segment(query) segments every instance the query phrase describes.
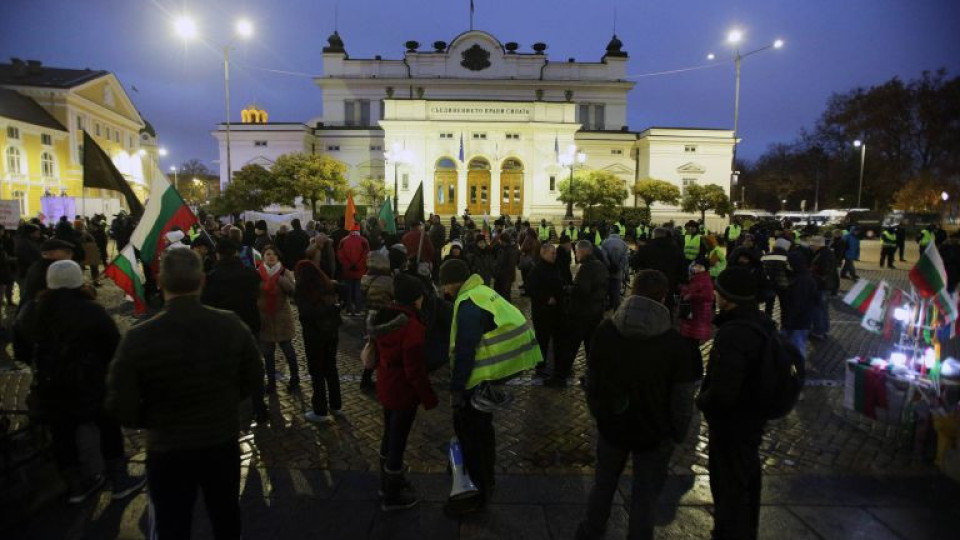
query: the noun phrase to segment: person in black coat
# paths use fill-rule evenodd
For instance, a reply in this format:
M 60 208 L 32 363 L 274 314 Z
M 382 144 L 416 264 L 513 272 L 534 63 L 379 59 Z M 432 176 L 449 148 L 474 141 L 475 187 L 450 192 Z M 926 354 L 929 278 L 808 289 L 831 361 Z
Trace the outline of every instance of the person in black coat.
M 685 278 L 687 265 L 682 250 L 671 236 L 667 228 L 658 227 L 653 230 L 653 238 L 643 246 L 638 247 L 636 255 L 636 265 L 638 270 L 647 269 L 659 270 L 667 276 L 671 293 L 667 296 L 666 303 L 667 307 L 672 309 L 674 305 L 674 295 L 679 291 L 679 283 Z
M 254 335 L 258 335 L 260 330 L 260 316 L 257 304 L 260 291 L 261 280 L 257 271 L 244 265 L 237 255 L 238 246 L 233 240 L 223 239 L 217 245 L 218 260 L 206 279 L 202 295 L 202 302 L 209 306 L 233 312 L 246 324 Z
M 807 343 L 814 316 L 819 305 L 820 297 L 816 282 L 809 270 L 805 256 L 801 252 L 794 250 L 787 255 L 789 265 L 792 271 L 788 287 L 780 293 L 781 311 L 781 332 L 785 338 L 795 345 L 805 358 Z
M 480 275 L 483 280 L 485 285 L 490 286 L 493 281 L 494 271 L 496 260 L 495 254 L 488 244 L 487 238 L 481 235 L 477 235 L 473 246 L 469 249 L 467 259 L 472 273 Z
M 496 257 L 493 274 L 494 282 L 494 290 L 509 302 L 511 299 L 511 293 L 513 284 L 516 278 L 517 267 L 519 263 L 520 255 L 519 249 L 512 233 L 505 232 L 499 237 L 500 241 L 500 247 Z
M 25 224 L 20 230 L 15 240 L 15 248 L 16 267 L 15 278 L 21 290 L 21 299 L 23 294 L 22 289 L 24 280 L 28 270 L 33 263 L 41 259 L 40 245 L 43 241 L 40 229 L 36 225 L 30 224 Z
M 283 240 L 283 245 L 278 246 L 284 254 L 287 260 L 283 261 L 286 268 L 294 268 L 297 262 L 305 258 L 305 252 L 310 243 L 310 237 L 303 229 L 300 220 L 296 218 L 291 221 L 292 230 L 286 234 Z
M 896 240 L 896 244 L 898 252 L 899 262 L 905 262 L 906 260 L 904 257 L 906 238 L 906 229 L 902 223 L 898 223 L 895 229 Z
M 306 420 L 315 423 L 332 422 L 331 413 L 340 414 L 342 407 L 341 389 L 337 367 L 337 351 L 341 321 L 340 308 L 334 283 L 312 261 L 301 261 L 295 268 L 297 286 L 294 297 L 298 310 L 304 343 L 305 354 L 313 391 L 311 400 L 312 410 L 305 414 Z
M 571 240 L 564 232 L 559 238 L 559 244 L 557 248 L 556 264 L 560 273 L 562 281 L 566 284 L 572 283 L 573 279 L 571 267 L 573 258 Z
M 564 284 L 556 261 L 558 248 L 548 243 L 542 245 L 540 249 L 540 258 L 528 275 L 528 284 L 526 292 L 531 297 L 532 318 L 535 335 L 545 362 L 536 367 L 539 375 L 544 376 L 551 340 L 555 350 L 559 341 L 564 303 Z

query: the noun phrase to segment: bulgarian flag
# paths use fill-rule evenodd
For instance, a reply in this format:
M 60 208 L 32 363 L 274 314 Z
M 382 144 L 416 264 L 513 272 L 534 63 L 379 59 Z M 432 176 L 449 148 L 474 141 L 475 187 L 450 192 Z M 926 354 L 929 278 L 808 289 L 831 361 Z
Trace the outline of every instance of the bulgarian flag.
M 143 214 L 129 241 L 140 253 L 140 259 L 155 269 L 155 262 L 164 248 L 164 235 L 177 225 L 185 232 L 198 220 L 183 200 L 178 191 L 169 183 L 164 174 L 154 174 L 149 197 Z
M 858 310 L 861 314 L 865 314 L 878 288 L 877 285 L 865 279 L 859 279 L 858 281 L 843 298 L 843 302 Z
M 934 242 L 930 242 L 917 263 L 909 272 L 909 279 L 922 297 L 927 298 L 937 295 L 941 290 L 945 288 L 947 281 L 947 277 L 944 263 Z
M 104 274 L 111 279 L 125 292 L 127 296 L 133 300 L 135 313 L 140 314 L 144 313 L 146 309 L 144 286 L 145 278 L 132 245 L 128 244 L 116 257 L 105 270 Z

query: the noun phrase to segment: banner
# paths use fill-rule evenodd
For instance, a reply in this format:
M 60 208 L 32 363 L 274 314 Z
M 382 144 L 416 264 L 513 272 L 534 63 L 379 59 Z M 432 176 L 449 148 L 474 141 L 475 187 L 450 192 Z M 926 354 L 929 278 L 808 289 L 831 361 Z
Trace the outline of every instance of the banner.
M 21 217 L 20 212 L 20 201 L 16 200 L 0 200 L 0 223 L 8 230 L 16 230 L 19 225 L 19 221 Z

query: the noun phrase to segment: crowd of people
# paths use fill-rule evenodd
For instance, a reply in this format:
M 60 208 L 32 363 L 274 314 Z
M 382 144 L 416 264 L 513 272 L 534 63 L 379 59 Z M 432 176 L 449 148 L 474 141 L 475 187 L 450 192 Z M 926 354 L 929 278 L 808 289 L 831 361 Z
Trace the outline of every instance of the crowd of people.
M 483 509 L 495 489 L 496 445 L 493 418 L 511 399 L 496 383 L 529 370 L 549 389 L 581 383 L 598 428 L 596 479 L 577 538 L 599 538 L 605 531 L 613 495 L 628 458 L 634 463 L 630 537 L 652 537 L 653 512 L 675 445 L 685 440 L 696 406 L 707 421 L 716 538 L 752 538 L 757 534 L 760 485 L 759 446 L 766 419 L 757 401 L 765 343 L 778 333 L 805 356 L 809 339 L 823 339 L 830 332 L 828 306 L 843 278 L 856 279 L 859 242 L 856 229 L 832 235 L 747 228 L 736 219 L 720 233 L 707 233 L 700 222 L 688 221 L 683 228 L 626 222 L 553 225 L 503 217 L 479 226 L 468 216 L 450 218 L 448 226 L 436 215 L 391 234 L 374 218 L 362 223 L 293 221 L 272 231 L 265 221 L 223 225 L 211 217 L 189 229 L 166 232 L 166 249 L 148 274 L 154 276 L 160 312 L 124 333 L 95 300 L 100 265 L 107 264 L 108 235 L 122 248 L 133 228 L 129 218 L 61 221 L 51 230 L 37 222 L 22 224 L 12 247 L 4 233 L 0 278 L 8 294 L 15 281 L 21 293 L 14 342 L 17 359 L 34 367 L 31 407 L 51 431 L 57 462 L 68 484 L 70 502 L 83 502 L 109 480 L 116 500 L 150 485 L 153 531 L 161 538 L 188 538 L 194 497 L 202 489 L 216 538 L 240 537 L 238 432 L 270 421 L 268 398 L 284 380 L 288 392 L 300 392 L 300 360 L 293 343 L 299 325 L 312 396 L 305 420 L 323 426 L 346 414 L 337 359 L 343 317 L 362 320 L 364 349 L 358 390 L 375 397 L 383 409 L 379 493 L 384 511 L 408 509 L 420 500 L 405 474 L 404 451 L 419 408 L 430 410 L 440 402 L 428 373 L 448 365 L 452 428 L 462 446 L 464 463 L 478 491 L 466 500 L 450 500 L 444 511 L 454 516 Z M 121 426 L 147 431 L 147 475 L 128 475 Z M 960 244 L 945 240 L 944 260 L 960 269 Z M 530 298 L 530 320 L 512 303 L 514 291 Z M 586 367 L 576 380 L 575 363 L 582 345 Z M 714 343 L 706 363 L 700 348 L 710 338 Z M 933 231 L 918 241 L 941 241 Z M 885 233 L 883 257 L 892 259 Z M 779 324 L 770 319 L 779 303 Z M 278 347 L 286 362 L 275 362 Z

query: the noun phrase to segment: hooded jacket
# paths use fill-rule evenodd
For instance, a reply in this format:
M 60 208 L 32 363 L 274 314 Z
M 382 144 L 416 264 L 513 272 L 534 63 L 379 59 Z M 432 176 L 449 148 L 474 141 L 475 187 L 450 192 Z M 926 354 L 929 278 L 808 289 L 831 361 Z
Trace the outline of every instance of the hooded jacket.
M 662 303 L 641 296 L 630 296 L 618 308 L 611 319 L 604 320 L 594 334 L 591 353 L 588 359 L 586 385 L 588 403 L 602 437 L 612 444 L 635 451 L 649 450 L 669 440 L 679 443 L 684 440 L 692 413 L 693 397 L 696 386 L 695 359 L 691 349 L 672 326 L 671 313 Z
M 682 336 L 703 341 L 709 340 L 712 336 L 712 327 L 714 288 L 709 272 L 703 271 L 692 275 L 687 285 L 681 287 L 681 296 L 692 304 L 693 318 L 680 320 L 679 331 Z
M 414 409 L 422 403 L 426 410 L 434 408 L 438 403 L 438 399 L 429 381 L 423 352 L 426 328 L 412 308 L 397 304 L 393 304 L 382 309 L 369 320 L 368 329 L 369 336 L 375 341 L 378 353 L 377 378 L 376 388 L 378 400 L 386 410 L 405 410 Z

